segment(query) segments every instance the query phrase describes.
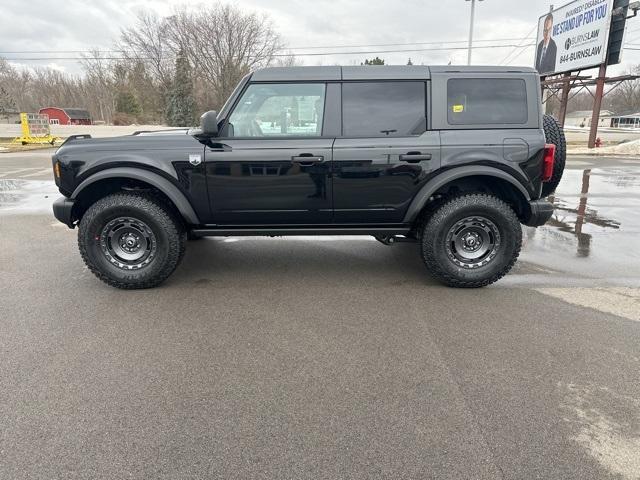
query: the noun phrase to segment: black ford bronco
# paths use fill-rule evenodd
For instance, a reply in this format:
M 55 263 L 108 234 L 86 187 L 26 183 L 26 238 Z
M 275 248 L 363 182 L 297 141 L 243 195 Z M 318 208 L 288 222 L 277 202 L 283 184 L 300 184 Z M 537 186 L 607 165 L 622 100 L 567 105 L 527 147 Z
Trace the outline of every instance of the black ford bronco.
M 493 67 L 359 66 L 265 68 L 244 77 L 218 114 L 213 110 L 202 115 L 200 128 L 144 132 L 116 138 L 92 138 L 88 135 L 71 136 L 52 156 L 55 181 L 63 196 L 54 203 L 55 218 L 72 228 L 79 226 L 78 241 L 80 252 L 89 269 L 100 279 L 118 288 L 146 288 L 158 285 L 174 271 L 184 254 L 187 238 L 248 235 L 371 235 L 387 245 L 399 241 L 416 241 L 423 261 L 436 278 L 453 287 L 480 287 L 495 282 L 509 271 L 520 253 L 522 232 L 520 224 L 540 226 L 550 218 L 554 207 L 544 198 L 556 188 L 564 168 L 565 144 L 562 130 L 552 118 L 542 115 L 539 75 L 531 68 Z

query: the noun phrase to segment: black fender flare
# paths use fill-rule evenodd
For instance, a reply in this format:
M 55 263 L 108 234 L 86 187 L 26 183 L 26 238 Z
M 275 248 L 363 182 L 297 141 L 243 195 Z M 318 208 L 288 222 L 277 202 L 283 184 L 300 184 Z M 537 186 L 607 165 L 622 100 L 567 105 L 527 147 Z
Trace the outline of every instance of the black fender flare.
M 98 181 L 110 178 L 128 178 L 141 181 L 151 185 L 166 195 L 175 206 L 183 217 L 189 224 L 198 225 L 200 222 L 192 206 L 189 201 L 185 196 L 175 185 L 165 178 L 158 174 L 147 170 L 128 167 L 115 167 L 100 171 L 90 176 L 81 182 L 73 192 L 70 198 L 74 201 L 82 191 L 92 184 Z
M 530 194 L 522 184 L 511 175 L 497 168 L 484 165 L 469 165 L 451 169 L 444 172 L 429 180 L 420 190 L 416 195 L 408 208 L 403 221 L 406 223 L 410 223 L 414 221 L 429 199 L 439 189 L 451 181 L 462 178 L 472 176 L 489 176 L 498 178 L 506 181 L 513 185 L 523 196 L 528 203 L 531 199 Z

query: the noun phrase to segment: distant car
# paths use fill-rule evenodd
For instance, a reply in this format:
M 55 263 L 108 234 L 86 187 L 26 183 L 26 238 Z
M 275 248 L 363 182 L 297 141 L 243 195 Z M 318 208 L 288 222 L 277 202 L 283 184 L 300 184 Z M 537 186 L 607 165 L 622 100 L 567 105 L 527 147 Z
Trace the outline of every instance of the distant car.
M 144 288 L 158 285 L 174 271 L 184 254 L 187 237 L 254 235 L 371 235 L 387 245 L 399 241 L 417 241 L 423 261 L 437 279 L 453 287 L 481 287 L 494 282 L 510 271 L 521 249 L 521 224 L 540 226 L 550 218 L 554 206 L 543 198 L 555 189 L 564 168 L 564 135 L 555 120 L 542 114 L 538 74 L 532 68 L 492 67 L 365 66 L 361 67 L 293 67 L 260 69 L 242 80 L 218 114 L 212 110 L 202 115 L 200 128 L 138 133 L 125 137 L 93 139 L 87 135 L 70 137 L 52 157 L 56 184 L 63 196 L 53 204 L 56 218 L 72 228 L 79 225 L 79 250 L 89 269 L 103 281 L 118 288 Z

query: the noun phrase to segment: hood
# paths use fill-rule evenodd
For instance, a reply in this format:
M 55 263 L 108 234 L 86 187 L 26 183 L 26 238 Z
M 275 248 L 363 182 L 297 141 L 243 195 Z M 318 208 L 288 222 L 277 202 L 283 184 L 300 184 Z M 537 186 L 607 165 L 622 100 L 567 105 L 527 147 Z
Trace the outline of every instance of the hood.
M 184 145 L 185 141 L 189 143 L 198 141 L 188 135 L 188 129 L 183 128 L 179 129 L 171 129 L 155 131 L 144 131 L 136 132 L 130 135 L 100 138 L 92 138 L 89 134 L 77 135 L 73 135 L 67 138 L 56 151 L 56 155 L 62 155 L 84 151 L 114 151 L 125 150 L 129 151 L 147 149 L 166 148 L 171 145 Z

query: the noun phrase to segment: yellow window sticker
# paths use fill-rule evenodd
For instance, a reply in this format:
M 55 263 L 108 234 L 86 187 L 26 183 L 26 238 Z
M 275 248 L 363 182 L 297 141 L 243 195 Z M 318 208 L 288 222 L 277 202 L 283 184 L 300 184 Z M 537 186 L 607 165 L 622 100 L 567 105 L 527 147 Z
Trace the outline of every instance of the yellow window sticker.
M 459 104 L 457 105 L 453 105 L 452 109 L 454 113 L 460 113 L 464 111 L 464 105 Z

